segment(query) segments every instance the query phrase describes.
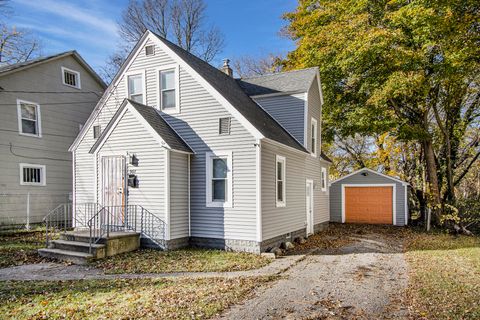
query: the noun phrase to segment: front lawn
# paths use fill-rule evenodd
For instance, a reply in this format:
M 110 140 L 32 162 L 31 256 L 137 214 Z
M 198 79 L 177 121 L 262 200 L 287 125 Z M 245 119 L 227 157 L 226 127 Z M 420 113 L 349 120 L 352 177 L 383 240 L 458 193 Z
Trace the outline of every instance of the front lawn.
M 2 268 L 24 264 L 37 263 L 44 260 L 37 253 L 37 249 L 41 248 L 45 246 L 45 232 L 41 230 L 30 231 L 24 230 L 17 230 L 13 231 L 4 231 L 0 232 L 0 268 Z
M 480 319 L 480 238 L 462 236 L 456 237 L 445 234 L 421 234 L 413 234 L 407 242 L 406 253 L 406 258 L 409 264 L 410 276 L 408 293 L 414 312 L 428 319 Z
M 141 318 L 156 319 L 204 319 L 212 317 L 231 305 L 239 303 L 246 299 L 255 287 L 262 285 L 272 279 L 265 277 L 250 278 L 223 279 L 219 278 L 201 279 L 186 279 L 168 280 L 164 279 L 92 280 L 46 282 L 42 281 L 0 282 L 0 316 L 10 319 L 137 319 Z
M 144 249 L 115 256 L 95 262 L 94 266 L 103 270 L 108 274 L 131 273 L 160 273 L 183 272 L 215 272 L 238 271 L 256 269 L 264 266 L 271 262 L 271 260 L 256 254 L 236 252 L 228 252 L 221 250 L 191 249 L 184 249 L 169 251 L 163 251 Z

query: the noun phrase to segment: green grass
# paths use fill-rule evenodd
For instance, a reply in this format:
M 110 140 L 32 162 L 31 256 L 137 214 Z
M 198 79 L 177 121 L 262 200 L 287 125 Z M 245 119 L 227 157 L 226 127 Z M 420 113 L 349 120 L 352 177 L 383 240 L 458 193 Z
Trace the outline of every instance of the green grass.
M 264 266 L 271 262 L 271 260 L 256 254 L 236 252 L 228 252 L 221 250 L 189 249 L 185 249 L 169 251 L 162 251 L 145 249 L 123 254 L 100 260 L 94 264 L 95 267 L 103 269 L 106 273 L 112 274 L 125 273 L 160 273 L 183 272 L 214 272 L 237 271 L 256 269 Z
M 239 303 L 247 297 L 255 287 L 259 286 L 272 279 L 264 277 L 252 278 L 220 279 L 222 278 L 169 280 L 163 279 L 93 280 L 45 282 L 40 281 L 18 282 L 0 282 L 0 318 L 5 319 L 137 319 L 141 318 L 156 319 L 204 319 L 209 318 L 219 313 L 230 305 Z
M 30 231 L 24 230 L 15 230 L 17 231 L 0 232 L 0 268 L 38 262 L 43 260 L 37 255 L 37 249 L 44 247 L 45 243 L 45 232 L 41 230 Z
M 407 242 L 406 256 L 410 269 L 410 277 L 408 294 L 414 309 L 419 315 L 431 319 L 480 319 L 480 238 L 462 236 L 456 237 L 446 234 L 434 233 L 432 234 L 413 234 Z

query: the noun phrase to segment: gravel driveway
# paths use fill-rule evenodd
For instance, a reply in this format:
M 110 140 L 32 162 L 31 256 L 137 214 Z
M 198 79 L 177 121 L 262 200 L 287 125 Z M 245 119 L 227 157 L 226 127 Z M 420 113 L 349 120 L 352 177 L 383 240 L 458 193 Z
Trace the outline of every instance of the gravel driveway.
M 271 286 L 256 293 L 255 297 L 240 305 L 235 306 L 225 313 L 219 319 L 400 319 L 408 318 L 408 311 L 402 304 L 407 283 L 407 266 L 400 246 L 392 244 L 385 235 L 377 234 L 359 235 L 351 238 L 355 241 L 338 249 L 326 251 L 319 251 L 308 256 L 302 261 L 287 271 L 282 278 Z

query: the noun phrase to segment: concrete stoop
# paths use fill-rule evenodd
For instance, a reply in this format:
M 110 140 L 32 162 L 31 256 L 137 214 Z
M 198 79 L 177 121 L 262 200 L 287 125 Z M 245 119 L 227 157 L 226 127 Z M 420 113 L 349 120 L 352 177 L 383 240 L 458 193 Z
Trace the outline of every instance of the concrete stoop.
M 140 233 L 130 232 L 114 232 L 110 233 L 109 237 L 103 237 L 96 244 L 92 244 L 92 248 L 91 253 L 89 241 L 90 237 L 89 232 L 81 231 L 74 231 L 59 235 L 61 239 L 51 241 L 48 248 L 37 250 L 40 256 L 74 263 L 75 264 L 86 264 L 94 260 L 100 259 L 122 253 L 137 250 L 140 246 Z

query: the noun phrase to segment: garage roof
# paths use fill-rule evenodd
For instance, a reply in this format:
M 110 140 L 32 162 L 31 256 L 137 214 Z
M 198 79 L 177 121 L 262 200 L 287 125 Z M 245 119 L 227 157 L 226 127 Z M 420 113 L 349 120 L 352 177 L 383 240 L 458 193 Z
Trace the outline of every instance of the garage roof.
M 404 185 L 404 186 L 408 186 L 409 184 L 406 182 L 398 178 L 387 175 L 381 173 L 368 168 L 362 168 L 347 175 L 331 182 L 330 181 L 330 185 L 338 182 L 356 174 L 364 171 L 372 173 L 392 180 L 400 183 Z

